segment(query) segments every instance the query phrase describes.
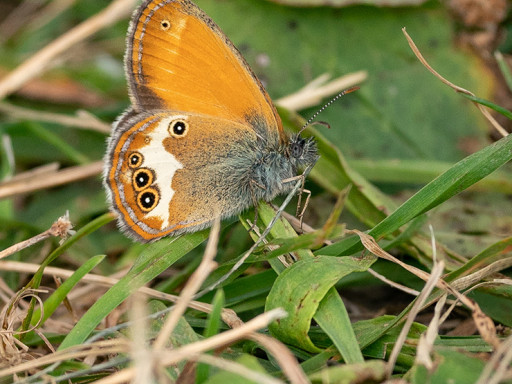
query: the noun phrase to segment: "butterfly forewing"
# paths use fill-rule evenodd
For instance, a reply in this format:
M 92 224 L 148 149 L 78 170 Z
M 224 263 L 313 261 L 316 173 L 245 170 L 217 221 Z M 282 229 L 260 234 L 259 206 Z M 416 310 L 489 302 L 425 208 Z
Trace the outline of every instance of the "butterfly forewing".
M 283 136 L 281 122 L 268 95 L 242 57 L 233 45 L 209 17 L 190 1 L 184 0 L 147 1 L 140 9 L 137 18 L 133 20 L 129 37 L 126 65 L 131 87 L 132 98 L 136 108 L 141 110 L 162 109 L 181 111 L 188 111 L 259 126 L 256 130 L 266 130 L 268 134 Z

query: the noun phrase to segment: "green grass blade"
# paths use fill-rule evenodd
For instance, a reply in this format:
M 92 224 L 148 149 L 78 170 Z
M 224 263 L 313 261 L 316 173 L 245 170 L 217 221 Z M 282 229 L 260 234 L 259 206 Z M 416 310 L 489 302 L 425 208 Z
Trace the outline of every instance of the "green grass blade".
M 34 135 L 45 141 L 53 146 L 59 151 L 66 156 L 75 163 L 80 164 L 86 164 L 92 161 L 89 158 L 78 151 L 70 145 L 59 136 L 49 130 L 45 128 L 40 124 L 38 124 L 31 122 L 26 122 L 27 126 L 31 131 Z
M 448 170 L 428 184 L 403 204 L 393 213 L 368 232 L 376 239 L 388 235 L 406 224 L 419 215 L 426 212 L 457 194 L 485 177 L 512 159 L 512 135 L 509 135 L 460 161 Z M 350 255 L 363 249 L 358 237 L 351 237 L 317 251 L 314 253 L 320 255 Z
M 386 183 L 394 183 L 402 185 L 406 183 L 425 185 L 453 166 L 453 163 L 430 160 L 416 160 L 394 159 L 391 160 L 381 159 L 377 161 L 370 159 L 363 159 L 361 160 L 351 160 L 350 165 L 364 177 L 373 182 Z M 472 190 L 487 191 L 494 191 L 503 193 L 512 194 L 512 182 L 510 172 L 503 172 L 499 170 L 479 182 L 471 187 Z
M 105 257 L 105 255 L 98 255 L 89 259 L 81 266 L 46 299 L 44 303 L 44 314 L 39 326 L 42 326 L 47 319 L 52 315 L 74 286 L 79 283 L 81 279 L 102 261 Z M 39 321 L 41 310 L 37 310 L 33 313 L 31 324 L 34 325 Z
M 212 303 L 212 312 L 208 316 L 207 322 L 203 333 L 204 339 L 215 335 L 219 332 L 221 324 L 221 313 L 225 303 L 225 299 L 224 294 L 222 290 L 218 290 L 215 294 Z M 202 363 L 198 363 L 196 373 L 196 383 L 199 384 L 205 382 L 208 378 L 210 374 L 210 366 L 206 364 Z
M 322 300 L 315 314 L 314 319 L 325 333 L 327 334 L 343 357 L 344 361 L 348 363 L 354 363 L 363 362 L 364 360 L 354 333 L 348 313 L 345 306 L 335 288 L 333 286 Z
M 207 230 L 178 237 L 166 238 L 154 243 L 148 245 L 144 250 L 134 265 L 126 275 L 97 301 L 94 304 L 83 316 L 63 341 L 59 349 L 64 349 L 84 342 L 98 324 L 114 309 L 120 304 L 133 292 L 157 276 L 183 256 L 206 240 L 209 230 Z
M 500 70 L 504 77 L 507 85 L 510 91 L 511 90 L 512 92 L 512 73 L 508 64 L 505 60 L 501 52 L 496 52 L 495 55 L 496 60 L 500 69 Z
M 485 106 L 501 114 L 509 119 L 512 119 L 512 112 L 508 110 L 507 109 L 495 104 L 492 102 L 488 100 L 484 99 L 471 95 L 465 93 L 461 93 L 463 96 L 477 103 Z
M 27 285 L 27 287 L 32 288 L 38 288 L 43 274 L 44 268 L 67 250 L 74 244 L 79 240 L 84 237 L 105 225 L 113 220 L 114 218 L 110 213 L 106 213 L 90 222 L 78 230 L 74 235 L 69 238 L 62 244 L 56 249 L 44 260 L 39 269 Z

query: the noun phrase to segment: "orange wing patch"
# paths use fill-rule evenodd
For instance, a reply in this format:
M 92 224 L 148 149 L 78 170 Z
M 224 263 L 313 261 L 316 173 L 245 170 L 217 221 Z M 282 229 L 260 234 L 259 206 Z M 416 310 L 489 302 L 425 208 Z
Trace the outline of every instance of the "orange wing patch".
M 283 140 L 284 136 L 281 121 L 268 95 L 237 50 L 208 16 L 188 0 L 161 0 L 149 2 L 142 10 L 129 35 L 129 48 L 126 60 L 127 71 L 130 78 L 132 98 L 135 108 L 143 110 L 162 109 L 192 112 L 226 119 L 246 124 L 261 125 L 267 135 L 278 135 L 278 139 Z

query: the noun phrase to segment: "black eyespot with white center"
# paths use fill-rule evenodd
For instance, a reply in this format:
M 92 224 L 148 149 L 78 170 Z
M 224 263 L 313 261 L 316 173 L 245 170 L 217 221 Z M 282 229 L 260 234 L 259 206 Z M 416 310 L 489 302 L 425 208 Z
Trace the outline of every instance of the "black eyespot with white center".
M 135 190 L 138 191 L 142 190 L 152 184 L 154 180 L 154 176 L 153 172 L 149 169 L 145 168 L 139 168 L 133 173 L 132 178 L 133 185 Z
M 129 154 L 128 160 L 128 164 L 130 168 L 137 168 L 141 165 L 143 161 L 143 155 L 137 152 L 133 152 Z
M 137 195 L 137 204 L 140 209 L 144 212 L 149 212 L 157 206 L 159 199 L 159 195 L 158 191 L 154 188 L 148 188 Z
M 187 134 L 188 130 L 188 125 L 185 121 L 181 120 L 175 120 L 170 123 L 169 126 L 168 130 L 171 136 L 178 138 L 184 137 Z

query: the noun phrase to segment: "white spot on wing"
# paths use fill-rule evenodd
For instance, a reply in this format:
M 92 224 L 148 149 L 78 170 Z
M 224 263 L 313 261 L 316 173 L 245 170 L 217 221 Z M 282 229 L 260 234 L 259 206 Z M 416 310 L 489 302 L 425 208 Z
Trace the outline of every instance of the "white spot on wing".
M 152 211 L 145 215 L 145 219 L 155 217 L 162 220 L 162 230 L 169 226 L 169 206 L 175 192 L 172 188 L 172 180 L 176 171 L 184 166 L 170 153 L 165 150 L 163 143 L 164 140 L 169 137 L 168 129 L 169 123 L 177 118 L 186 119 L 186 116 L 174 116 L 171 118 L 163 119 L 152 133 L 148 135 L 151 140 L 151 144 L 142 148 L 139 150 L 144 159 L 142 166 L 147 167 L 153 170 L 155 174 L 155 179 L 154 184 L 158 187 L 160 194 L 160 199 L 157 205 Z

